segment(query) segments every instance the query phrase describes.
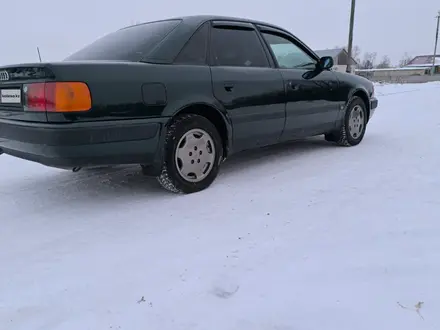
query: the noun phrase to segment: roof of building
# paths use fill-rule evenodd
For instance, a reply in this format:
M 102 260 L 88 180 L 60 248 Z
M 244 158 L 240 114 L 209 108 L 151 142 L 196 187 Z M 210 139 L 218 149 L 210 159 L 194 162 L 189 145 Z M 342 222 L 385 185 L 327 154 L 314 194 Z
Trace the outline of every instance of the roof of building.
M 316 50 L 315 49 L 315 53 L 321 57 L 325 56 L 336 57 L 343 51 L 346 49 L 340 48 L 336 48 L 334 49 Z
M 348 53 L 345 48 L 333 48 L 335 49 L 316 50 L 315 51 L 316 54 L 320 57 L 328 56 L 333 58 L 334 59 L 340 55 L 343 51 L 348 57 Z M 356 64 L 358 64 L 356 60 L 352 57 L 352 61 Z
M 417 55 L 419 56 L 415 56 L 411 61 L 410 60 L 406 66 L 413 67 L 420 66 L 418 67 L 423 67 L 432 66 L 434 57 L 434 55 Z M 440 55 L 436 55 L 435 58 L 435 65 L 440 65 Z

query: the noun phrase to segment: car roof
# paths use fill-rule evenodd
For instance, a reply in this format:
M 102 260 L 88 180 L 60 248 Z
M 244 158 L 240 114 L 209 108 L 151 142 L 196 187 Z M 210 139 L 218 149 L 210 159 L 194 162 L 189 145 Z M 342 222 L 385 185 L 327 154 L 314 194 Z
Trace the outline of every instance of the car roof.
M 198 26 L 203 23 L 207 21 L 213 20 L 236 21 L 244 22 L 259 25 L 263 25 L 284 31 L 290 33 L 291 32 L 281 27 L 267 22 L 244 18 L 228 16 L 210 15 L 193 15 L 189 16 L 172 17 L 160 20 L 150 21 L 145 22 L 137 24 L 131 26 L 146 24 L 154 22 L 174 20 L 180 20 L 189 25 Z M 131 27 L 128 26 L 124 28 Z

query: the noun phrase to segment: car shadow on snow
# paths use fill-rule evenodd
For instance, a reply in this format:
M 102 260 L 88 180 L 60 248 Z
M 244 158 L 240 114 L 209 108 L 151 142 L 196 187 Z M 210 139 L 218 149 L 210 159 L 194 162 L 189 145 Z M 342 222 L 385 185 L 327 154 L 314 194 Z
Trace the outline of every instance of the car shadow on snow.
M 24 180 L 17 180 L 6 181 L 0 192 L 1 200 L 0 205 L 19 200 L 20 209 L 35 208 L 36 203 L 43 207 L 67 202 L 71 205 L 79 204 L 83 206 L 89 204 L 104 203 L 137 199 L 150 201 L 159 198 L 180 198 L 181 196 L 170 193 L 161 188 L 155 178 L 143 176 L 139 165 L 131 166 L 116 166 L 84 169 L 78 173 L 62 170 L 52 170 L 46 171 L 42 174 L 28 177 Z M 333 144 L 327 142 L 322 138 L 311 138 L 307 139 L 249 151 L 245 151 L 234 156 L 227 160 L 222 166 L 220 174 L 216 182 L 221 182 L 225 179 L 233 180 L 234 176 L 241 175 L 242 171 L 254 170 L 266 166 L 279 166 L 283 168 L 283 160 L 290 160 L 294 157 L 299 159 L 306 153 L 311 153 L 330 148 L 336 148 Z
M 222 174 L 226 176 L 235 174 L 238 171 L 252 169 L 273 164 L 280 164 L 283 160 L 290 159 L 293 157 L 300 159 L 302 155 L 315 152 L 319 150 L 325 150 L 329 148 L 341 148 L 333 143 L 326 142 L 324 138 L 320 137 L 309 138 L 287 142 L 276 145 L 241 152 L 235 155 L 234 155 L 223 164 L 221 170 Z

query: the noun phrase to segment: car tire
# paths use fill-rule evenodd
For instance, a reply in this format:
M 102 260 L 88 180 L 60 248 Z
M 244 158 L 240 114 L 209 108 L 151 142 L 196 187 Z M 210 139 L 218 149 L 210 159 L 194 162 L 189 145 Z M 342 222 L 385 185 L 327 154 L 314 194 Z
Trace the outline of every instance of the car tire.
M 164 157 L 161 172 L 157 179 L 162 187 L 172 192 L 188 194 L 204 190 L 210 186 L 217 176 L 220 164 L 223 158 L 223 144 L 219 133 L 215 126 L 206 118 L 202 116 L 194 114 L 185 114 L 174 119 L 168 128 L 165 139 L 164 148 Z
M 368 121 L 367 114 L 367 109 L 365 103 L 361 98 L 356 96 L 351 99 L 347 104 L 343 122 L 339 130 L 325 135 L 325 139 L 331 142 L 335 142 L 339 145 L 348 147 L 358 145 L 362 141 L 366 131 L 366 126 Z

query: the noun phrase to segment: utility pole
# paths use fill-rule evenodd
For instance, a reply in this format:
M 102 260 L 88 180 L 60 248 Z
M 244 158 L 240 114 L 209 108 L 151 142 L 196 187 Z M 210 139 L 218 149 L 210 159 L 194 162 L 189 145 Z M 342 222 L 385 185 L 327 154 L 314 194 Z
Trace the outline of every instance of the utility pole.
M 433 75 L 435 74 L 435 70 L 437 47 L 439 33 L 440 17 L 440 12 L 439 10 L 437 17 L 436 15 L 437 21 L 436 33 L 435 42 L 434 53 L 432 67 L 431 71 L 431 75 Z
M 354 19 L 355 13 L 355 0 L 351 0 L 351 5 L 350 24 L 349 29 L 348 48 L 347 52 L 348 54 L 348 62 L 346 71 L 347 73 L 351 73 L 352 52 L 353 42 Z

